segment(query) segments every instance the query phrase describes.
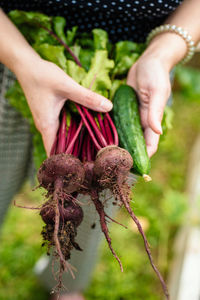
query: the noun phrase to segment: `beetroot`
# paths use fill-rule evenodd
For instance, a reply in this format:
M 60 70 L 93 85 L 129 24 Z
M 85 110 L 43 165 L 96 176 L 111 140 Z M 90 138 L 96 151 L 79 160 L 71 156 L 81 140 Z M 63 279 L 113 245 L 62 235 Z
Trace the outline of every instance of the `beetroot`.
M 133 165 L 133 160 L 129 152 L 124 149 L 118 147 L 118 139 L 116 130 L 109 115 L 106 113 L 102 122 L 101 116 L 98 115 L 99 126 L 96 125 L 95 120 L 87 109 L 76 106 L 87 128 L 94 145 L 98 151 L 94 165 L 93 174 L 94 172 L 94 177 L 91 182 L 91 186 L 87 188 L 87 193 L 91 195 L 91 198 L 99 215 L 101 228 L 109 245 L 110 250 L 117 260 L 119 262 L 121 270 L 123 270 L 121 262 L 112 247 L 107 224 L 106 217 L 109 218 L 105 213 L 103 204 L 100 201 L 98 196 L 99 192 L 107 188 L 112 192 L 116 200 L 116 203 L 120 206 L 124 205 L 125 208 L 137 226 L 140 233 L 144 241 L 144 245 L 153 269 L 157 275 L 161 283 L 164 292 L 167 299 L 169 299 L 169 296 L 166 285 L 159 271 L 154 264 L 147 240 L 139 221 L 131 209 L 130 204 L 130 188 L 127 183 L 128 175 Z M 106 140 L 106 146 L 104 145 Z
M 43 240 L 44 240 L 43 245 L 47 245 L 47 253 L 49 253 L 52 246 L 53 248 L 53 256 L 60 261 L 60 267 L 58 279 L 58 284 L 54 290 L 59 290 L 62 286 L 62 273 L 68 268 L 73 275 L 70 265 L 66 262 L 70 257 L 70 253 L 73 248 L 81 250 L 80 246 L 74 241 L 77 234 L 77 227 L 81 224 L 83 217 L 83 212 L 81 207 L 77 203 L 73 193 L 79 190 L 84 180 L 85 172 L 83 165 L 79 159 L 70 154 L 61 153 L 59 154 L 53 155 L 45 160 L 42 164 L 37 174 L 38 180 L 41 186 L 47 190 L 47 196 L 48 200 L 43 205 L 40 211 L 40 214 L 43 220 L 46 224 L 43 228 L 42 232 Z M 62 142 L 63 148 L 66 144 Z
M 41 186 L 49 191 L 53 191 L 55 182 L 58 178 L 62 178 L 62 190 L 66 193 L 70 194 L 78 190 L 84 179 L 84 174 L 85 174 L 83 166 L 79 159 L 69 154 L 61 154 L 53 155 L 45 160 L 42 164 L 37 174 L 38 180 Z
M 128 174 L 133 165 L 133 161 L 129 153 L 125 150 L 117 147 L 119 143 L 118 136 L 115 126 L 109 114 L 96 114 L 82 106 L 75 104 L 81 118 L 78 126 L 76 119 L 71 118 L 69 127 L 67 130 L 65 110 L 63 108 L 60 126 L 57 136 L 51 151 L 51 155 L 60 153 L 71 154 L 77 157 L 84 163 L 85 175 L 84 181 L 84 172 L 79 164 L 75 165 L 75 160 L 70 167 L 63 156 L 47 161 L 42 165 L 38 174 L 38 179 L 40 183 L 48 192 L 50 199 L 50 204 L 44 208 L 41 214 L 47 226 L 53 227 L 53 236 L 50 229 L 42 235 L 47 236 L 46 240 L 50 241 L 55 247 L 56 253 L 60 259 L 61 265 L 61 269 L 65 267 L 64 260 L 68 257 L 64 252 L 60 230 L 60 226 L 65 223 L 65 217 L 63 210 L 71 207 L 70 200 L 70 194 L 75 191 L 88 194 L 90 195 L 93 202 L 99 215 L 101 228 L 105 236 L 111 251 L 118 261 L 122 270 L 122 264 L 111 246 L 111 241 L 107 226 L 106 218 L 116 222 L 104 212 L 104 206 L 99 199 L 99 193 L 105 188 L 110 189 L 114 196 L 116 204 L 123 205 L 137 226 L 139 231 L 143 238 L 146 251 L 153 268 L 160 280 L 167 299 L 169 299 L 169 295 L 164 280 L 153 262 L 147 239 L 137 218 L 131 209 L 130 204 L 130 188 L 127 183 Z M 76 63 L 81 67 L 78 57 L 74 55 L 70 49 L 56 34 L 45 27 L 42 27 L 51 35 L 56 38 L 59 43 L 63 45 L 73 58 Z M 66 224 L 70 221 L 70 226 L 66 228 L 66 232 L 72 232 L 72 236 L 75 236 L 76 227 L 70 228 L 71 224 L 75 224 L 71 218 Z M 69 253 L 72 246 L 78 249 L 79 248 L 72 238 L 68 253 Z M 90 89 L 95 80 L 96 75 L 91 81 Z M 61 272 L 60 270 L 59 281 L 61 283 Z M 84 122 L 85 128 L 82 128 Z
M 61 207 L 63 206 L 60 204 L 59 205 L 60 218 L 60 222 L 64 223 L 68 221 L 71 221 L 77 227 L 80 225 L 83 219 L 83 211 L 81 207 L 76 203 L 65 201 L 64 203 L 65 207 Z M 54 224 L 55 222 L 55 206 L 54 208 L 48 200 L 42 207 L 40 211 L 40 214 L 43 220 L 46 224 Z
M 135 223 L 144 241 L 144 245 L 151 264 L 160 281 L 167 299 L 169 298 L 168 290 L 162 276 L 157 268 L 154 263 L 153 260 L 148 242 L 144 232 L 139 221 L 133 212 L 130 206 L 130 188 L 127 183 L 128 175 L 133 165 L 133 161 L 131 155 L 124 149 L 114 146 L 107 146 L 99 151 L 95 162 L 94 171 L 95 176 L 96 175 L 98 184 L 100 189 L 107 188 L 111 190 L 116 199 L 120 206 L 123 205 Z M 104 228 L 105 219 L 102 223 L 102 217 L 100 217 L 100 222 Z M 110 240 L 106 237 L 107 240 L 110 247 Z
M 91 198 L 95 206 L 97 212 L 98 212 L 100 219 L 100 223 L 102 232 L 103 232 L 108 243 L 108 245 L 112 253 L 118 262 L 120 266 L 121 271 L 123 272 L 123 267 L 121 262 L 119 258 L 112 247 L 111 242 L 111 237 L 110 239 L 108 228 L 106 222 L 106 217 L 114 221 L 113 219 L 112 219 L 105 213 L 103 204 L 102 203 L 99 199 L 99 197 L 98 193 L 94 188 L 91 192 Z
M 112 184 L 114 184 L 117 182 L 122 185 L 126 180 L 131 169 L 133 165 L 133 160 L 131 156 L 127 150 L 121 148 L 114 145 L 112 145 L 101 149 L 98 153 L 95 161 L 94 170 L 94 174 L 96 175 L 98 183 L 101 188 L 111 188 Z

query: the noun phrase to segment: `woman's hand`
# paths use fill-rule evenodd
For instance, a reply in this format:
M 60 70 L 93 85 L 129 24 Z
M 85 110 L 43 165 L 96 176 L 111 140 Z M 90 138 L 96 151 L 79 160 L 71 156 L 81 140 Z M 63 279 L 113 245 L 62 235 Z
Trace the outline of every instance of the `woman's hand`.
M 130 70 L 127 79 L 127 84 L 133 87 L 136 91 L 139 97 L 141 122 L 144 131 L 144 135 L 146 142 L 148 155 L 150 157 L 157 151 L 160 135 L 162 131 L 161 123 L 165 106 L 170 95 L 171 91 L 171 87 L 169 74 L 171 70 L 184 56 L 187 49 L 185 41 L 179 35 L 168 33 L 164 33 L 155 37 L 147 48 Z M 170 45 L 170 47 L 166 47 L 166 45 Z
M 24 92 L 34 119 L 35 124 L 42 136 L 47 155 L 49 154 L 57 132 L 59 124 L 59 114 L 66 100 L 69 99 L 74 101 L 94 110 L 103 112 L 111 110 L 112 106 L 111 102 L 102 96 L 95 93 L 81 86 L 71 78 L 61 69 L 56 65 L 42 59 L 38 56 L 32 58 L 32 62 L 24 65 L 19 68 L 15 72 Z
M 58 120 L 60 112 L 66 100 L 69 99 L 81 104 L 94 110 L 105 112 L 112 109 L 112 103 L 107 99 L 81 86 L 69 77 L 64 71 L 54 64 L 42 59 L 27 42 L 20 32 L 8 18 L 0 8 L 0 61 L 7 66 L 10 70 L 14 72 L 23 89 L 33 116 L 37 129 L 41 132 L 45 148 L 48 156 L 55 138 L 59 123 Z
M 187 52 L 186 42 L 179 35 L 172 33 L 163 33 L 154 37 L 147 49 L 129 71 L 127 82 L 130 86 L 134 87 L 138 94 L 140 102 L 140 107 L 141 121 L 143 128 L 149 156 L 151 156 L 156 152 L 158 145 L 159 137 L 162 132 L 161 126 L 161 122 L 165 105 L 170 94 L 171 86 L 170 88 L 169 74 L 170 70 L 179 62 L 183 59 Z M 199 0 L 184 0 L 182 4 L 165 20 L 165 23 L 178 26 L 188 31 L 191 36 L 195 44 L 200 41 L 200 17 L 199 19 L 200 9 Z
M 169 77 L 169 71 L 160 59 L 156 57 L 147 51 L 147 53 L 144 53 L 132 67 L 129 72 L 127 80 L 127 84 L 133 87 L 136 91 L 138 95 L 140 103 L 140 109 L 141 123 L 144 131 L 144 135 L 146 142 L 148 155 L 151 157 L 157 150 L 160 134 L 162 134 L 162 130 L 161 123 L 165 106 L 168 99 L 171 91 L 171 87 Z

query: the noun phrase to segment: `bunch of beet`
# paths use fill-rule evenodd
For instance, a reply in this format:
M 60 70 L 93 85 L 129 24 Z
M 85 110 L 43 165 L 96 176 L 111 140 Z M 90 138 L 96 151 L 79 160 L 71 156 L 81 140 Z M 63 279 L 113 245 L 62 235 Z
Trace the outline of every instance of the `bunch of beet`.
M 120 207 L 123 205 L 137 226 L 139 231 L 143 237 L 145 248 L 153 268 L 160 280 L 166 296 L 168 297 L 167 288 L 161 275 L 153 262 L 148 243 L 139 221 L 133 212 L 130 206 L 130 187 L 127 183 L 129 173 L 133 165 L 133 160 L 130 154 L 126 150 L 118 147 L 118 135 L 114 124 L 109 114 L 96 113 L 76 104 L 77 114 L 71 113 L 70 122 L 67 120 L 67 116 L 65 108 L 62 110 L 59 130 L 51 152 L 51 156 L 43 162 L 37 174 L 40 186 L 47 190 L 47 201 L 43 205 L 40 211 L 41 216 L 46 225 L 44 227 L 42 231 L 42 235 L 49 252 L 52 246 L 54 257 L 60 260 L 60 271 L 58 279 L 58 289 L 62 288 L 62 272 L 68 269 L 73 274 L 72 268 L 67 261 L 70 257 L 70 251 L 74 248 L 80 251 L 81 247 L 77 243 L 75 239 L 77 232 L 77 227 L 81 224 L 83 217 L 83 211 L 76 199 L 78 194 L 86 194 L 90 196 L 98 214 L 101 227 L 112 253 L 119 263 L 122 271 L 124 271 L 120 260 L 112 247 L 106 220 L 109 220 L 118 223 L 105 213 L 103 204 L 99 198 L 100 193 L 105 189 L 109 189 L 112 193 L 117 203 Z
M 99 198 L 100 193 L 105 189 L 109 189 L 112 193 L 115 199 L 116 204 L 120 206 L 124 206 L 128 213 L 135 223 L 144 241 L 144 245 L 151 264 L 159 279 L 162 285 L 163 290 L 168 300 L 169 296 L 166 285 L 160 273 L 153 262 L 149 246 L 147 240 L 140 223 L 130 207 L 130 191 L 131 187 L 127 184 L 128 175 L 133 166 L 133 160 L 128 151 L 119 147 L 119 144 L 117 131 L 109 113 L 102 114 L 91 111 L 82 106 L 75 104 L 77 113 L 66 114 L 65 106 L 61 112 L 60 125 L 54 144 L 52 148 L 50 157 L 43 162 L 37 174 L 40 186 L 46 189 L 47 193 L 47 199 L 40 210 L 40 214 L 45 224 L 42 233 L 44 243 L 47 247 L 49 254 L 51 247 L 53 252 L 54 257 L 60 261 L 60 271 L 57 278 L 58 282 L 57 289 L 59 290 L 62 286 L 62 275 L 65 270 L 69 270 L 73 276 L 73 268 L 68 262 L 71 250 L 74 248 L 80 251 L 82 250 L 75 240 L 77 232 L 77 228 L 81 223 L 83 219 L 83 211 L 77 200 L 77 194 L 86 194 L 90 196 L 98 214 L 101 227 L 112 253 L 119 263 L 121 270 L 124 271 L 120 260 L 112 247 L 107 224 L 108 220 L 118 223 L 105 213 L 103 204 Z M 52 32 L 44 28 L 62 44 L 74 59 L 74 60 L 81 68 L 81 63 L 66 44 Z

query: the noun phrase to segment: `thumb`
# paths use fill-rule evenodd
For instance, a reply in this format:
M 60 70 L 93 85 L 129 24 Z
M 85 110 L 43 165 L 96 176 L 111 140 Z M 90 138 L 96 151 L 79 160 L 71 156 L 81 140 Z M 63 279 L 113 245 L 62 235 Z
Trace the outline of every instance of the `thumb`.
M 58 118 L 56 122 L 55 123 L 55 124 L 50 125 L 44 129 L 43 129 L 41 133 L 43 141 L 44 146 L 48 157 L 50 156 L 51 149 L 55 140 L 56 135 L 58 130 L 59 124 Z
M 87 107 L 93 110 L 101 112 L 106 112 L 111 110 L 113 105 L 112 106 L 112 102 L 103 96 L 96 93 L 80 85 L 76 82 L 70 77 L 68 75 L 64 89 L 65 96 L 69 99 L 77 103 Z

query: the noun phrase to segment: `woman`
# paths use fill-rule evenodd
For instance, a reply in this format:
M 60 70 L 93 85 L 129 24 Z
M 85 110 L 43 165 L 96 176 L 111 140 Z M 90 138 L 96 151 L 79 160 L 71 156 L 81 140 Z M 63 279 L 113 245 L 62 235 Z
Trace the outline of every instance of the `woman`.
M 195 44 L 200 40 L 200 7 L 199 0 L 193 0 L 175 1 L 171 0 L 139 1 L 127 1 L 123 0 L 115 1 L 69 1 L 33 1 L 29 3 L 21 1 L 8 1 L 3 1 L 2 8 L 7 12 L 12 9 L 37 10 L 52 15 L 62 15 L 66 17 L 68 26 L 78 25 L 82 31 L 90 30 L 96 26 L 107 30 L 112 41 L 129 39 L 138 42 L 144 42 L 151 30 L 162 23 L 176 25 L 175 29 L 169 30 L 165 25 L 164 30 L 160 28 L 149 36 L 151 40 L 146 50 L 129 71 L 127 83 L 135 88 L 139 96 L 141 120 L 149 156 L 153 155 L 157 149 L 159 138 L 162 133 L 161 122 L 164 108 L 171 91 L 169 76 L 170 70 L 186 56 L 189 57 L 188 49 L 192 49 L 187 40 L 188 34 L 184 36 L 183 32 L 187 29 Z M 42 136 L 47 155 L 49 155 L 57 130 L 59 113 L 66 99 L 70 99 L 94 110 L 105 112 L 112 109 L 112 104 L 102 96 L 96 94 L 82 87 L 75 82 L 57 66 L 40 58 L 29 45 L 17 29 L 6 16 L 4 12 L 0 10 L 0 61 L 10 69 L 16 76 L 24 91 L 36 125 Z M 0 108 L 0 137 L 5 136 L 1 141 L 0 151 L 1 161 L 4 165 L 0 189 L 0 216 L 4 214 L 9 202 L 14 194 L 20 187 L 27 169 L 27 161 L 30 155 L 30 140 L 27 126 L 21 119 L 18 123 L 19 127 L 12 123 L 11 127 L 19 132 L 18 146 L 21 138 L 21 149 L 16 159 L 17 146 L 10 146 L 5 130 L 2 126 L 5 118 L 9 119 L 13 112 L 6 115 L 6 109 L 11 110 L 6 104 L 2 94 Z M 74 293 L 63 295 L 61 299 L 83 299 L 81 295 L 74 292 L 84 290 L 87 284 L 95 257 L 87 257 L 92 260 L 83 266 L 79 263 L 78 268 L 82 274 L 80 279 L 71 290 Z M 7 70 L 2 77 L 2 89 L 4 89 L 6 80 L 10 77 Z M 91 238 L 93 249 L 97 246 L 97 239 Z M 175 30 L 179 26 L 183 29 L 180 33 Z M 12 190 L 11 177 L 15 185 Z M 14 134 L 12 128 L 9 134 Z M 20 172 L 17 166 L 21 166 Z M 23 138 L 19 137 L 21 132 Z M 4 159 L 10 155 L 9 159 Z

